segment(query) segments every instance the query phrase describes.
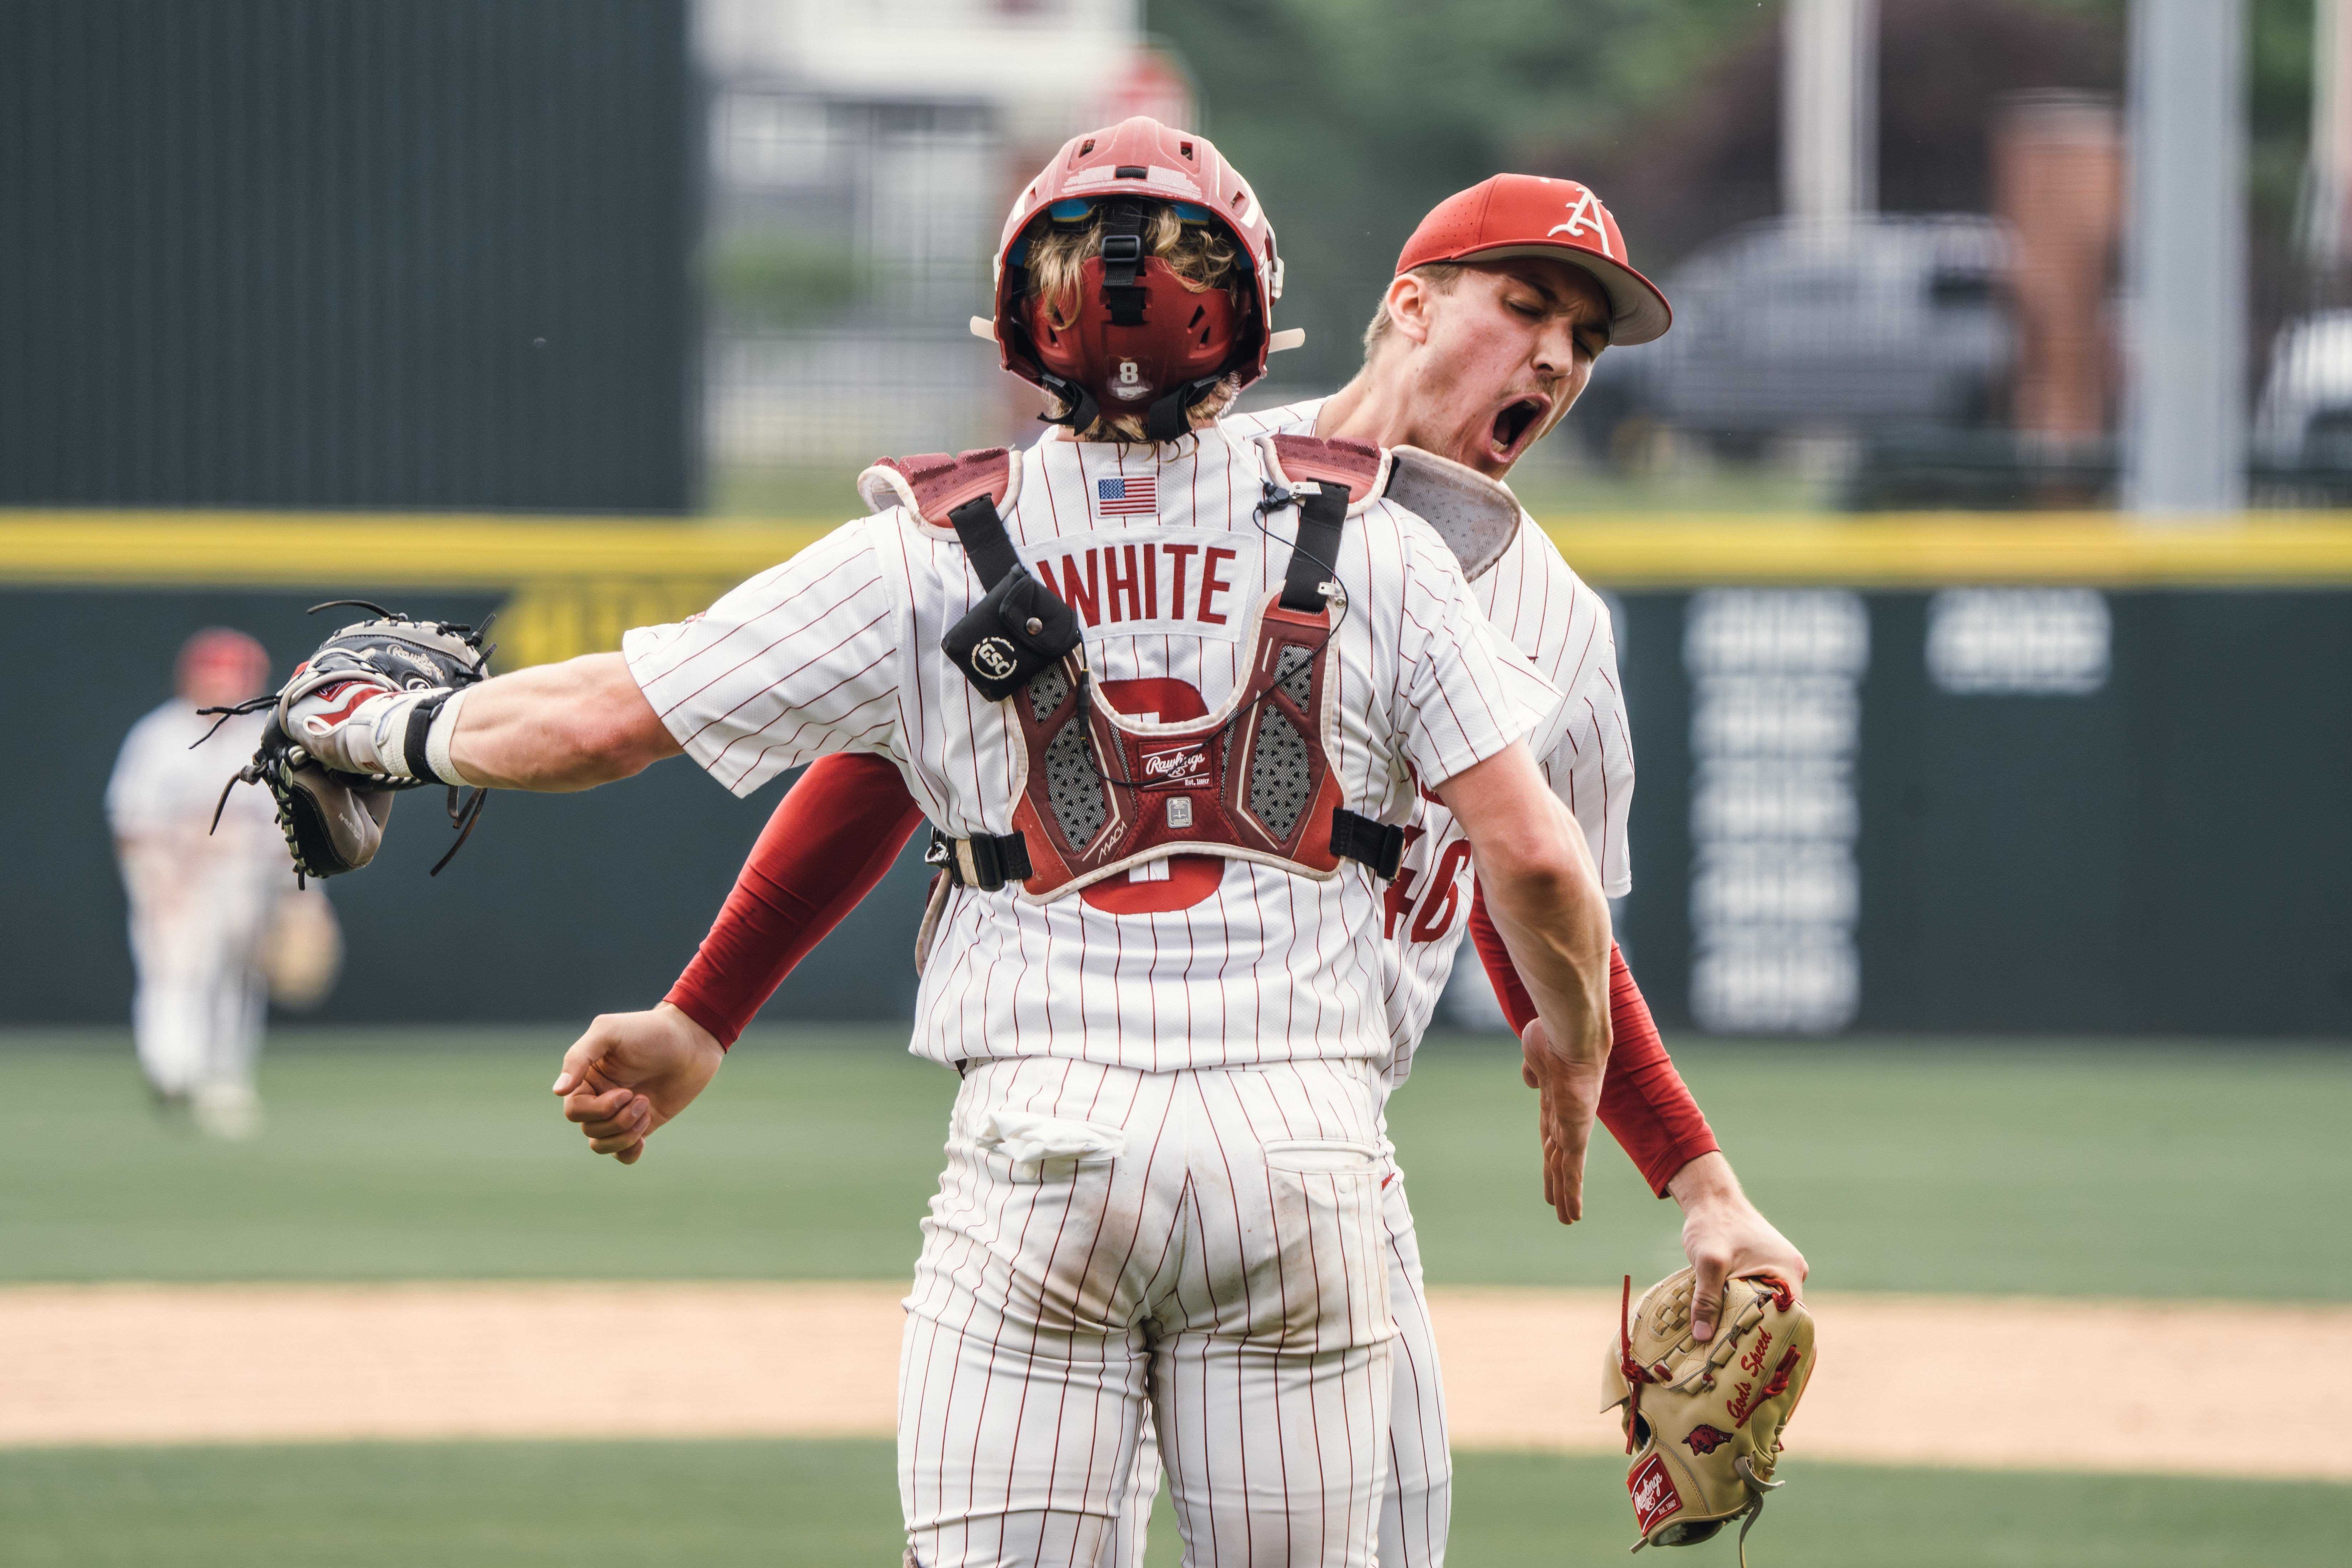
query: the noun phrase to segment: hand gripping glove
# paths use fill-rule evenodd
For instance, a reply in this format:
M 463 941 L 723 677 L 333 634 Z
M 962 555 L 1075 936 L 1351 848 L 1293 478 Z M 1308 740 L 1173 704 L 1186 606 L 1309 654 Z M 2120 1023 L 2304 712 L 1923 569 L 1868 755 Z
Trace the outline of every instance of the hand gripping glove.
M 261 783 L 270 793 L 299 879 L 332 877 L 366 866 L 378 851 L 394 793 L 436 783 L 449 786 L 449 816 L 461 836 L 431 871 L 436 876 L 469 836 L 488 793 L 478 788 L 461 808 L 458 775 L 447 754 L 459 695 L 488 676 L 484 632 L 465 626 L 414 619 L 362 601 L 336 601 L 312 610 L 350 603 L 375 612 L 375 618 L 344 626 L 302 662 L 279 691 L 215 713 L 274 710 L 252 761 L 229 782 Z
M 1769 1273 L 1738 1278 L 1726 1286 L 1723 1313 L 1712 1340 L 1701 1345 L 1691 1333 L 1695 1269 L 1686 1268 L 1654 1285 L 1632 1305 L 1630 1275 L 1626 1280 L 1620 1333 L 1604 1353 L 1601 1410 L 1619 1409 L 1632 1456 L 1626 1481 L 1642 1538 L 1633 1547 L 1689 1545 L 1708 1540 L 1734 1517 L 1742 1518 L 1739 1541 L 1741 1568 L 1747 1532 L 1761 1511 L 1781 1447 L 1780 1435 L 1801 1397 L 1815 1361 L 1815 1324 L 1789 1285 Z

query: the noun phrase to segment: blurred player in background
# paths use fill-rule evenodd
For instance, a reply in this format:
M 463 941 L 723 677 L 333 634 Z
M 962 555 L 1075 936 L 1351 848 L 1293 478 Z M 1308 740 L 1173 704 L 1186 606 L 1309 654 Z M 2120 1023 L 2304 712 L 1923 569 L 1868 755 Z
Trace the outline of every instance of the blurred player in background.
M 107 791 L 107 810 L 129 900 L 131 942 L 138 977 L 132 1024 L 141 1068 L 160 1106 L 169 1112 L 187 1111 L 203 1131 L 229 1140 L 249 1137 L 260 1128 L 260 1108 L 253 1079 L 271 983 L 289 1005 L 313 1004 L 331 983 L 340 943 L 323 896 L 316 888 L 298 895 L 285 845 L 265 794 L 222 790 L 254 748 L 268 715 L 232 716 L 216 731 L 198 709 L 236 704 L 266 689 L 269 659 L 260 644 L 242 632 L 213 627 L 191 637 L 176 660 L 175 697 L 140 720 L 123 743 Z

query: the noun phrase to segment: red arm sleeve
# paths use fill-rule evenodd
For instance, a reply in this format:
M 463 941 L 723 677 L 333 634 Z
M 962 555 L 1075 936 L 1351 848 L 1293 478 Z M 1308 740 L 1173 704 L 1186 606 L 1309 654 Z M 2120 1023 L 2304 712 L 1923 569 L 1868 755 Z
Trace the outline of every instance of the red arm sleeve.
M 814 762 L 785 795 L 760 837 L 698 952 L 666 997 L 729 1048 L 793 968 L 881 880 L 923 816 L 894 763 L 871 754 L 835 754 Z
M 1613 942 L 1611 957 L 1612 1044 L 1598 1116 L 1639 1168 L 1654 1194 L 1664 1197 L 1668 1182 L 1689 1161 L 1719 1148 L 1705 1118 L 1671 1060 L 1643 997 Z M 1514 1031 L 1523 1031 L 1537 1012 L 1480 895 L 1474 898 L 1469 931 Z

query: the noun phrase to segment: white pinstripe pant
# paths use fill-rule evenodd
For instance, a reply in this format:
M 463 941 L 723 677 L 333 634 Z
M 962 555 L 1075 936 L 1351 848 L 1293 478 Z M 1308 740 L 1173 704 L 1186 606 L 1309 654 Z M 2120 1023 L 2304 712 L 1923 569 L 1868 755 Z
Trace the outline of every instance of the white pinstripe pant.
M 1450 1521 L 1451 1465 L 1443 1384 L 1414 1228 L 1402 1174 L 1392 1167 L 1383 1179 L 1381 1210 L 1387 1242 L 1388 1281 L 1397 1335 L 1391 1345 L 1393 1377 L 1387 1475 L 1380 1512 L 1378 1561 L 1381 1568 L 1443 1568 Z M 1145 1426 L 1134 1470 L 1097 1568 L 1143 1568 L 1148 1525 L 1162 1475 L 1151 1427 Z
M 1392 1337 L 1375 1076 L 1366 1063 L 1321 1061 L 1159 1074 L 1031 1058 L 979 1065 L 965 1079 L 951 1121 L 948 1168 L 931 1208 L 903 1342 L 898 1426 L 901 1493 L 913 1557 L 923 1568 L 1089 1567 L 1098 1562 L 1137 1472 L 1146 1416 L 1155 1426 L 1190 1563 L 1263 1568 L 1372 1568 L 1388 1456 Z

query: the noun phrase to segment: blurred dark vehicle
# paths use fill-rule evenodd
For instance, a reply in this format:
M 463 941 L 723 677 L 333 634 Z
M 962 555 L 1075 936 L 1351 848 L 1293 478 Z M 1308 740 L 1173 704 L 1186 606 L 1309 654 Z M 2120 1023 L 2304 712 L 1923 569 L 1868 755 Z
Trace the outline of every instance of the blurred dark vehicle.
M 2014 355 L 2014 337 L 2000 290 L 2008 247 L 2004 230 L 1990 218 L 1957 216 L 1870 216 L 1831 225 L 1777 219 L 1743 226 L 1702 248 L 1673 271 L 1664 286 L 1676 309 L 1676 326 L 1652 354 L 1633 359 L 1644 381 L 1645 402 L 1660 417 L 1684 430 L 1733 439 L 1812 433 L 1866 435 L 1920 426 L 1980 427 L 1999 419 Z

